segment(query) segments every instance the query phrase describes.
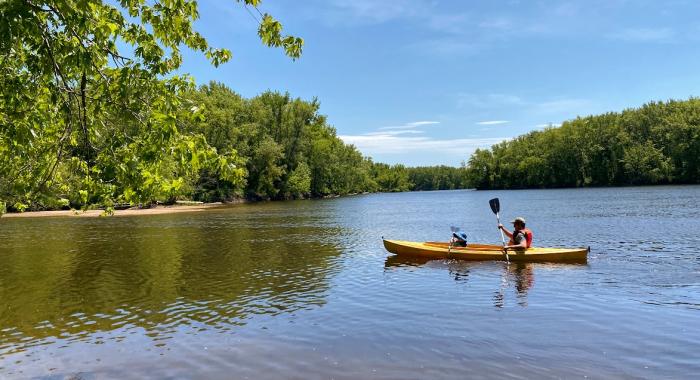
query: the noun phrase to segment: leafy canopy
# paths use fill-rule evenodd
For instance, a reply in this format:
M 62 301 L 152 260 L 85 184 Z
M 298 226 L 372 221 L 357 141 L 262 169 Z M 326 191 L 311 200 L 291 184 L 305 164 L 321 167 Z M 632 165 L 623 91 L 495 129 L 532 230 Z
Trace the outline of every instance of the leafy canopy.
M 532 132 L 509 141 L 494 145 L 490 150 L 478 149 L 468 161 L 468 175 L 471 185 L 478 188 L 519 188 L 642 185 L 674 183 L 700 183 L 700 99 L 692 98 L 684 101 L 651 102 L 636 109 L 630 109 L 620 112 L 578 118 L 563 123 L 561 127 Z
M 193 79 L 185 75 L 172 75 L 182 64 L 181 47 L 203 53 L 215 67 L 231 59 L 230 50 L 211 47 L 203 36 L 193 29 L 193 23 L 199 17 L 196 0 L 121 0 L 117 2 L 97 0 L 5 0 L 0 3 L 0 100 L 0 203 L 8 202 L 14 209 L 54 207 L 69 203 L 85 207 L 90 204 L 139 203 L 175 198 L 182 192 L 188 178 L 206 169 L 234 183 L 241 181 L 245 174 L 235 149 L 221 154 L 209 145 L 201 134 L 180 132 L 182 123 L 201 119 L 201 109 L 183 99 L 182 94 L 193 89 Z M 263 43 L 272 47 L 280 47 L 294 60 L 302 54 L 303 39 L 283 35 L 282 25 L 269 14 L 261 14 L 258 33 Z M 236 0 L 241 6 L 257 8 L 259 0 Z

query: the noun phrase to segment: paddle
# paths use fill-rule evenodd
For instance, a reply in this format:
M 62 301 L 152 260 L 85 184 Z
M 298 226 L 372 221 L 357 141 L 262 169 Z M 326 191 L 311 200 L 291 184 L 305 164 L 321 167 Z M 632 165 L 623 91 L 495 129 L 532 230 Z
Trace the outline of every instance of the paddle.
M 451 251 L 453 234 L 459 231 L 460 229 L 459 227 L 451 226 L 450 225 L 450 229 L 452 233 L 448 246 L 448 257 L 451 253 Z
M 500 210 L 500 203 L 499 198 L 495 198 L 490 200 L 489 201 L 489 202 L 491 209 L 495 215 L 496 215 L 498 224 L 500 225 L 500 218 L 499 214 Z M 509 263 L 509 258 L 508 253 L 506 248 L 505 250 L 505 245 L 506 245 L 503 231 L 499 227 L 500 234 L 501 232 L 502 241 L 504 248 L 504 254 L 505 252 L 507 262 Z

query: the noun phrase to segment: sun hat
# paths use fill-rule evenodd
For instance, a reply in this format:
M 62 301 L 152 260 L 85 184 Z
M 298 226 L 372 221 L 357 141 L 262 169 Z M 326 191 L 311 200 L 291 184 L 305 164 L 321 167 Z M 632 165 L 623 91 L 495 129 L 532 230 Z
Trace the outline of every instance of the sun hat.
M 513 223 L 519 222 L 523 224 L 524 225 L 526 223 L 525 218 L 521 217 L 516 217 L 515 219 L 510 222 Z

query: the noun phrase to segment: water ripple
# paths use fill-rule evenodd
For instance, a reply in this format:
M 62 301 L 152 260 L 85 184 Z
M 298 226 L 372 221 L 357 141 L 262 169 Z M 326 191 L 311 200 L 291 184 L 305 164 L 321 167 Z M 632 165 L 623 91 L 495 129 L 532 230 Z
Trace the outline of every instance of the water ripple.
M 0 298 L 0 378 L 95 378 L 307 378 L 453 378 L 680 378 L 700 371 L 696 355 L 700 328 L 696 322 L 700 306 L 700 237 L 686 233 L 700 229 L 700 186 L 678 187 L 487 192 L 461 191 L 370 195 L 329 200 L 245 205 L 199 213 L 133 218 L 78 219 L 9 219 L 0 221 Z M 524 214 L 534 230 L 537 246 L 591 246 L 588 265 L 477 263 L 448 260 L 413 260 L 390 256 L 383 248 L 380 236 L 417 241 L 448 239 L 450 225 L 462 226 L 471 241 L 500 242 L 487 199 L 500 196 L 505 219 Z

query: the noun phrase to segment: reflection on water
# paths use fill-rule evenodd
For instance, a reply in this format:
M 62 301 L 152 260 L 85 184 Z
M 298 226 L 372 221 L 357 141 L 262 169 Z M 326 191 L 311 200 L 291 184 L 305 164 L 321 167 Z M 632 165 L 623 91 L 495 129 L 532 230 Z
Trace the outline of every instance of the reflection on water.
M 539 265 L 546 268 L 559 267 L 584 267 L 588 265 L 582 264 L 524 263 L 514 263 L 496 262 L 495 266 L 500 266 L 501 279 L 493 294 L 493 305 L 497 308 L 502 308 L 505 304 L 506 292 L 510 289 L 514 291 L 517 297 L 517 304 L 522 307 L 526 307 L 528 291 L 535 285 L 535 267 Z M 484 267 L 484 262 L 447 259 L 434 260 L 434 259 L 407 256 L 391 255 L 385 261 L 384 267 L 388 270 L 418 267 L 430 264 L 432 268 L 442 268 L 457 282 L 468 283 L 470 276 L 470 272 Z
M 183 330 L 193 333 L 212 329 L 224 331 L 243 325 L 254 315 L 290 313 L 323 305 L 333 271 L 332 262 L 339 254 L 332 242 L 336 229 L 312 226 L 287 227 L 282 234 L 275 226 L 290 220 L 276 217 L 263 218 L 264 225 L 237 225 L 237 218 L 230 218 L 214 227 L 209 220 L 218 216 L 201 214 L 188 221 L 178 217 L 116 219 L 86 222 L 82 220 L 56 219 L 48 222 L 36 221 L 10 226 L 27 238 L 0 249 L 0 295 L 3 305 L 0 317 L 0 356 L 24 351 L 33 346 L 50 344 L 59 340 L 65 345 L 73 341 L 91 341 L 98 344 L 108 337 L 118 342 L 133 330 L 141 331 L 157 346 Z M 323 236 L 325 240 L 293 239 L 298 236 Z M 297 225 L 305 225 L 304 217 L 297 217 Z M 118 334 L 103 334 L 117 329 Z
M 504 286 L 500 288 L 494 297 L 494 305 L 500 308 L 504 306 L 504 291 L 508 288 L 510 283 L 514 283 L 514 288 L 517 294 L 518 305 L 523 306 L 527 306 L 527 295 L 528 291 L 534 284 L 534 278 L 533 263 L 516 263 L 513 265 L 506 264 L 504 279 L 503 280 Z
M 685 378 L 700 371 L 697 355 L 700 332 L 700 235 L 687 233 L 700 230 L 700 186 L 487 192 L 453 191 L 370 195 L 327 200 L 241 205 L 202 213 L 101 219 L 0 219 L 0 378 L 257 378 L 401 379 L 406 378 Z M 473 242 L 500 243 L 488 200 L 499 196 L 504 219 L 525 214 L 539 246 L 591 246 L 587 265 L 403 259 L 385 252 L 380 237 L 417 241 L 443 240 L 449 237 L 449 225 L 461 225 Z

